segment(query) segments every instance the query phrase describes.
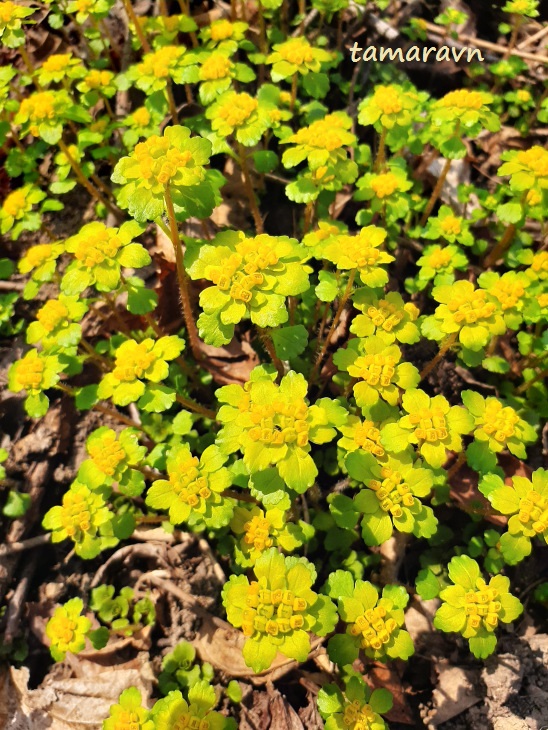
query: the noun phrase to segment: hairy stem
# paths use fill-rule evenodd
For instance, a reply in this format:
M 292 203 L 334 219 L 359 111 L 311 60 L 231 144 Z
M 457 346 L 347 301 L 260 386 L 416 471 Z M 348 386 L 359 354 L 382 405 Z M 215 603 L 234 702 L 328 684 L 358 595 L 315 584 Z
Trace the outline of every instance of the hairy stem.
M 183 396 L 179 394 L 176 394 L 176 399 L 178 403 L 188 410 L 196 413 L 202 416 L 211 420 L 216 420 L 217 415 L 215 411 L 209 409 L 203 406 L 192 399 Z
M 191 348 L 194 356 L 196 360 L 201 360 L 202 354 L 199 345 L 199 338 L 197 329 L 193 314 L 190 294 L 189 281 L 184 265 L 183 253 L 169 185 L 165 185 L 164 195 L 170 227 L 170 236 L 175 253 L 177 273 L 179 284 L 184 318 Z
M 436 355 L 423 369 L 420 374 L 421 381 L 425 379 L 438 364 L 457 339 L 457 333 L 451 333 L 442 343 L 439 351 Z
M 447 158 L 427 205 L 420 222 L 421 227 L 425 225 L 438 199 L 451 166 L 451 160 Z
M 136 33 L 138 37 L 144 52 L 149 53 L 151 52 L 151 48 L 145 36 L 136 14 L 134 10 L 132 5 L 131 0 L 123 0 L 124 6 L 129 19 L 134 25 Z
M 70 151 L 64 141 L 61 138 L 58 143 L 59 147 L 66 157 L 70 165 L 78 180 L 90 195 L 98 202 L 103 205 L 118 218 L 119 217 L 120 211 L 108 200 L 101 194 L 97 188 L 93 186 L 85 176 L 79 164 L 71 154 Z
M 271 336 L 267 330 L 260 330 L 260 338 L 272 361 L 275 366 L 278 373 L 278 380 L 279 382 L 285 373 L 285 369 L 283 363 L 277 355 L 275 349 Z
M 253 218 L 257 234 L 259 235 L 264 232 L 263 222 L 257 203 L 250 175 L 250 172 L 245 149 L 242 144 L 238 141 L 238 158 L 242 171 L 246 191 L 250 205 Z

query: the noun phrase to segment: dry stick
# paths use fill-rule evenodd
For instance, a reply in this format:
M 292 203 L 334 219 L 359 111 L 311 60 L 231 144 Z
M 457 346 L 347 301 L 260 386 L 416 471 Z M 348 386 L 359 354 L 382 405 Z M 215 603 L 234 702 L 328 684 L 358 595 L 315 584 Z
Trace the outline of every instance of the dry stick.
M 172 199 L 168 183 L 164 189 L 164 195 L 170 228 L 170 236 L 174 249 L 176 260 L 176 265 L 184 318 L 191 347 L 192 352 L 196 360 L 200 360 L 203 354 L 200 349 L 198 333 L 192 310 L 188 276 L 184 265 L 182 248 Z
M 238 158 L 242 171 L 246 190 L 257 234 L 259 235 L 264 232 L 263 221 L 256 200 L 250 175 L 250 172 L 244 147 L 239 141 L 238 144 Z
M 459 34 L 459 41 L 455 42 L 449 39 L 450 44 L 460 48 L 467 44 L 493 51 L 502 56 L 504 56 L 506 49 L 504 46 L 486 41 L 479 38 L 463 34 Z M 548 56 L 541 55 L 527 52 L 515 48 L 512 53 L 524 59 L 533 61 L 544 64 L 548 64 Z M 427 30 L 443 39 L 446 39 L 449 31 L 441 29 L 435 24 L 425 21 L 424 25 Z
M 312 383 L 316 378 L 323 359 L 328 348 L 332 336 L 339 322 L 350 295 L 357 271 L 356 269 L 351 269 L 347 285 L 343 295 L 339 302 L 338 308 L 315 364 L 309 379 Z
M 420 374 L 420 381 L 424 380 L 429 374 L 438 364 L 443 357 L 456 341 L 458 333 L 452 333 L 444 340 L 437 355 L 424 367 Z
M 145 36 L 136 14 L 131 3 L 131 0 L 123 0 L 124 6 L 129 19 L 134 25 L 136 33 L 142 46 L 144 53 L 151 53 L 151 48 Z
M 43 546 L 49 543 L 51 538 L 51 533 L 46 533 L 25 540 L 2 545 L 0 545 L 0 557 L 4 557 L 10 555 L 26 551 L 34 548 Z
M 426 223 L 434 206 L 438 199 L 451 166 L 451 160 L 447 159 L 441 172 L 420 222 L 420 226 L 423 227 Z
M 548 25 L 547 25 L 531 36 L 522 41 L 517 45 L 517 49 L 520 50 L 529 46 L 538 40 L 539 40 L 548 34 Z

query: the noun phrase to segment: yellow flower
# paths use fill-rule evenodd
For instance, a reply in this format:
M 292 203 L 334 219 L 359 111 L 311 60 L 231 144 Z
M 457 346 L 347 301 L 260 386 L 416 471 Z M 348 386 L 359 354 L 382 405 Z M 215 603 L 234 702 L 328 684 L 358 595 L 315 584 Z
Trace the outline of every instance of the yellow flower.
M 151 114 L 146 107 L 139 107 L 131 116 L 132 121 L 136 126 L 145 127 L 150 123 L 151 119 Z
M 229 21 L 225 19 L 221 19 L 212 23 L 210 27 L 210 31 L 211 39 L 215 41 L 219 41 L 227 39 L 232 37 L 233 31 L 233 24 Z
M 102 227 L 91 230 L 88 235 L 83 235 L 76 237 L 76 245 L 74 249 L 75 258 L 87 267 L 92 267 L 105 261 L 113 259 L 122 245 L 117 234 L 117 229 Z
M 9 216 L 16 218 L 22 212 L 26 210 L 27 204 L 27 198 L 25 188 L 20 188 L 9 194 L 4 201 L 2 208 Z
M 86 636 L 92 625 L 91 620 L 81 614 L 84 606 L 81 598 L 73 598 L 62 606 L 57 607 L 52 617 L 46 625 L 46 633 L 51 643 L 50 650 L 53 657 L 56 661 L 62 661 L 67 652 L 76 653 L 84 649 Z
M 491 102 L 492 98 L 483 92 L 473 91 L 466 89 L 460 89 L 448 93 L 436 103 L 439 106 L 452 109 L 461 110 L 480 110 L 486 104 Z
M 47 332 L 50 333 L 55 329 L 65 320 L 69 317 L 69 309 L 60 301 L 56 299 L 47 302 L 37 313 L 36 318 Z
M 391 195 L 399 188 L 400 180 L 394 174 L 389 172 L 375 176 L 370 182 L 370 186 L 377 198 L 382 199 Z
M 199 76 L 201 81 L 206 81 L 224 79 L 230 76 L 233 69 L 234 65 L 227 56 L 221 53 L 212 53 L 205 61 L 202 65 L 199 71 Z
M 93 69 L 88 73 L 84 79 L 85 84 L 91 89 L 97 90 L 108 85 L 111 81 L 113 77 L 112 71 L 101 70 Z
M 242 126 L 253 114 L 257 109 L 259 104 L 258 100 L 246 93 L 242 93 L 233 97 L 218 109 L 218 117 L 224 121 L 229 126 L 233 128 Z
M 503 153 L 502 158 L 505 162 L 498 170 L 498 175 L 510 175 L 510 186 L 513 191 L 526 193 L 527 202 L 531 205 L 538 205 L 542 202 L 543 196 L 548 188 L 548 150 L 536 144 L 529 149 L 516 152 Z
M 436 270 L 448 266 L 451 262 L 453 254 L 449 247 L 443 248 L 437 247 L 427 258 L 426 265 Z
M 524 103 L 530 101 L 532 97 L 529 91 L 523 89 L 519 89 L 516 94 L 517 100 Z
M 337 235 L 327 242 L 323 254 L 326 258 L 334 263 L 340 269 L 358 269 L 362 282 L 367 286 L 373 287 L 382 286 L 389 280 L 386 271 L 380 266 L 394 260 L 393 256 L 379 249 L 386 237 L 386 231 L 376 226 L 368 226 L 361 229 L 358 235 L 354 236 L 343 234 Z
M 360 449 L 368 453 L 372 453 L 379 460 L 385 456 L 385 451 L 380 442 L 380 430 L 373 421 L 367 420 L 362 421 L 358 416 L 349 415 L 347 422 L 344 426 L 338 427 L 343 437 L 338 441 L 338 445 L 349 453 Z
M 548 251 L 540 251 L 534 255 L 530 267 L 525 272 L 530 279 L 537 280 L 544 280 L 548 278 Z
M 307 40 L 302 37 L 298 37 L 281 44 L 278 46 L 277 50 L 282 59 L 292 64 L 299 66 L 312 62 L 314 58 L 313 49 Z
M 440 221 L 440 228 L 446 233 L 454 235 L 460 235 L 462 228 L 461 219 L 451 215 L 449 215 Z
M 360 104 L 359 109 L 358 122 L 363 126 L 374 125 L 379 133 L 384 129 L 390 130 L 394 127 L 406 127 L 410 126 L 419 107 L 420 98 L 417 92 L 412 88 L 407 88 L 394 84 L 389 86 L 381 85 L 375 87 L 373 95 L 363 100 Z
M 46 91 L 44 92 L 38 92 L 23 100 L 20 108 L 19 115 L 24 117 L 35 123 L 54 118 L 56 114 L 56 96 L 55 92 Z
M 273 51 L 266 59 L 266 64 L 272 64 L 272 78 L 274 82 L 290 77 L 297 73 L 306 75 L 310 72 L 320 72 L 321 64 L 332 59 L 332 54 L 323 49 L 313 47 L 306 38 L 302 37 L 292 38 L 282 43 L 273 45 Z
M 72 54 L 53 54 L 43 63 L 41 69 L 47 71 L 52 72 L 56 72 L 64 70 L 70 65 L 72 58 Z
M 145 55 L 142 62 L 137 67 L 140 75 L 145 76 L 152 76 L 158 79 L 164 79 L 170 76 L 175 67 L 185 51 L 184 48 L 173 46 L 165 46 L 154 52 Z
M 114 431 L 110 430 L 102 435 L 101 439 L 91 440 L 88 444 L 87 449 L 93 462 L 101 472 L 108 476 L 114 475 L 120 463 L 126 459 L 126 454 Z

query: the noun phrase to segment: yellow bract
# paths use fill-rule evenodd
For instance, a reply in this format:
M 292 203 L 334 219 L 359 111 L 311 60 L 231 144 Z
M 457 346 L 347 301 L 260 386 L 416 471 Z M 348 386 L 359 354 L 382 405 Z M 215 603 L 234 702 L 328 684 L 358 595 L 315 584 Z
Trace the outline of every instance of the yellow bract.
M 373 453 L 375 456 L 380 457 L 384 456 L 385 452 L 380 443 L 380 431 L 375 426 L 373 422 L 367 420 L 362 423 L 358 423 L 355 428 L 352 436 L 355 443 L 366 452 Z
M 325 118 L 314 122 L 309 126 L 301 129 L 287 139 L 288 142 L 309 147 L 332 151 L 354 142 L 355 137 L 345 128 L 345 122 L 344 118 L 333 115 L 329 115 Z
M 63 496 L 63 502 L 60 513 L 60 522 L 68 537 L 74 537 L 78 531 L 85 532 L 89 532 L 91 525 L 91 519 L 90 506 L 85 496 L 79 492 L 70 490 Z
M 273 636 L 290 632 L 296 629 L 301 629 L 304 624 L 304 613 L 308 607 L 305 599 L 297 597 L 291 590 L 272 590 L 261 588 L 258 582 L 254 581 L 248 586 L 246 602 L 248 607 L 243 613 L 242 631 L 246 637 L 250 637 L 256 632 Z
M 392 379 L 395 374 L 395 367 L 398 362 L 395 357 L 379 354 L 368 354 L 357 358 L 353 364 L 348 366 L 348 371 L 351 376 L 355 378 L 360 378 L 372 386 L 376 386 L 380 384 L 383 387 L 387 387 L 392 383 Z
M 58 300 L 49 300 L 38 312 L 36 317 L 46 332 L 50 333 L 64 321 L 68 319 L 69 315 L 69 310 L 63 303 Z
M 350 628 L 350 634 L 355 637 L 360 637 L 360 644 L 363 649 L 371 648 L 375 650 L 380 650 L 384 644 L 388 643 L 393 632 L 398 629 L 396 621 L 392 618 L 385 619 L 387 611 L 383 606 L 376 606 L 375 608 L 367 609 L 363 615 L 357 618 Z
M 233 96 L 217 110 L 217 116 L 225 121 L 231 127 L 236 128 L 243 125 L 257 109 L 259 104 L 258 100 L 245 93 L 246 92 Z
M 27 118 L 32 122 L 41 122 L 45 120 L 54 118 L 56 114 L 55 107 L 55 92 L 45 91 L 43 92 L 38 92 L 23 100 L 20 107 L 20 115 Z
M 112 477 L 115 473 L 119 465 L 124 459 L 126 455 L 124 450 L 117 439 L 115 432 L 109 432 L 104 434 L 101 438 L 91 442 L 88 445 L 88 451 L 92 460 L 101 472 Z
M 438 269 L 447 266 L 451 262 L 452 256 L 451 251 L 447 249 L 440 249 L 434 251 L 429 255 L 428 260 L 428 265 L 434 269 Z
M 400 473 L 384 466 L 381 471 L 382 482 L 378 480 L 371 480 L 367 486 L 374 491 L 376 496 L 379 501 L 381 509 L 385 512 L 390 512 L 394 518 L 400 518 L 403 514 L 401 505 L 409 508 L 414 505 L 415 499 L 411 493 L 409 486 L 404 482 Z
M 114 229 L 103 228 L 99 230 L 94 229 L 93 232 L 86 236 L 82 234 L 78 236 L 77 244 L 74 253 L 76 259 L 80 261 L 86 266 L 91 268 L 106 261 L 113 259 L 118 252 L 121 246 L 121 242 Z
M 87 85 L 90 89 L 100 89 L 106 86 L 110 83 L 112 75 L 109 71 L 93 69 L 86 76 L 84 80 Z
M 138 126 L 145 127 L 150 123 L 151 119 L 151 114 L 146 107 L 139 107 L 131 116 L 133 122 Z
M 518 163 L 531 172 L 535 177 L 540 178 L 548 177 L 548 151 L 537 145 L 527 150 L 524 150 L 517 153 L 513 161 Z
M 10 21 L 19 17 L 18 10 L 20 9 L 18 5 L 10 0 L 6 0 L 5 2 L 0 2 L 0 22 L 1 22 L 7 25 Z
M 346 705 L 343 714 L 343 724 L 351 730 L 367 730 L 375 719 L 375 714 L 371 708 L 367 703 L 360 705 L 360 701 L 356 699 L 351 703 Z

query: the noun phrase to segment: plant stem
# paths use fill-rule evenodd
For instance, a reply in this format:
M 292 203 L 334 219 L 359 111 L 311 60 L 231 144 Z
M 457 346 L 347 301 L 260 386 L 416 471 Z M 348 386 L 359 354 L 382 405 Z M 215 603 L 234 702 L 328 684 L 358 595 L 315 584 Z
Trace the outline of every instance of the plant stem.
M 30 75 L 34 85 L 39 92 L 42 88 L 38 81 L 35 77 L 35 68 L 29 55 L 24 45 L 19 47 L 19 51 L 25 65 Z
M 196 360 L 201 360 L 202 354 L 199 345 L 199 338 L 197 329 L 192 310 L 188 276 L 184 266 L 183 253 L 169 185 L 165 185 L 164 195 L 170 227 L 170 236 L 175 253 L 177 272 L 180 290 L 183 313 L 190 344 L 192 352 Z
M 314 217 L 315 209 L 315 201 L 311 201 L 306 204 L 304 217 L 303 234 L 304 236 L 309 232 L 312 227 Z
M 461 467 L 466 461 L 466 453 L 464 450 L 459 453 L 457 458 L 447 472 L 447 478 L 449 479 L 455 475 L 459 471 Z
M 127 426 L 138 430 L 144 433 L 145 432 L 141 424 L 120 413 L 116 409 L 111 409 L 96 402 L 92 407 L 93 410 L 113 418 Z M 54 387 L 72 397 L 75 397 L 75 389 L 61 383 L 59 383 Z
M 545 379 L 548 375 L 548 368 L 538 373 L 530 380 L 525 382 L 520 386 L 516 390 L 516 394 L 520 394 L 524 392 L 532 385 L 540 380 Z
M 291 98 L 290 105 L 290 111 L 293 112 L 295 106 L 297 95 L 297 88 L 298 80 L 297 73 L 295 73 L 292 78 Z
M 124 6 L 129 19 L 134 25 L 136 33 L 142 46 L 144 53 L 151 53 L 151 48 L 148 42 L 140 25 L 136 14 L 134 10 L 132 5 L 131 0 L 123 0 Z
M 427 205 L 420 222 L 420 226 L 423 227 L 426 223 L 434 206 L 437 201 L 448 173 L 450 169 L 452 160 L 446 159 L 445 163 Z
M 166 92 L 168 100 L 173 125 L 179 125 L 177 109 L 174 98 L 171 80 L 169 79 L 166 86 Z
M 192 411 L 201 415 L 211 420 L 216 420 L 217 415 L 215 411 L 208 409 L 200 404 L 194 401 L 193 399 L 187 398 L 179 394 L 176 394 L 176 399 L 178 403 L 188 410 Z
M 421 381 L 425 379 L 429 374 L 438 364 L 443 357 L 456 341 L 458 333 L 453 333 L 448 335 L 441 345 L 438 353 L 423 369 L 420 374 Z
M 309 378 L 310 382 L 314 382 L 318 374 L 322 362 L 329 345 L 332 336 L 339 322 L 352 290 L 352 288 L 357 271 L 357 269 L 352 269 L 350 272 L 346 288 L 339 302 L 336 313 L 317 359 Z
M 374 165 L 374 169 L 377 173 L 381 171 L 385 164 L 385 153 L 386 141 L 387 129 L 383 127 L 382 133 L 381 133 L 379 141 L 379 145 Z
M 242 171 L 245 186 L 253 217 L 257 235 L 263 234 L 264 230 L 262 218 L 258 207 L 250 175 L 249 167 L 245 150 L 242 144 L 238 141 L 238 158 Z
M 243 493 L 238 493 L 232 490 L 228 490 L 221 491 L 221 496 L 241 501 L 258 505 L 261 503 L 249 494 Z
M 485 258 L 483 263 L 485 268 L 489 268 L 495 264 L 498 259 L 502 257 L 510 245 L 517 231 L 517 228 L 515 224 L 510 224 L 506 229 L 501 239 L 500 240 Z
M 119 216 L 119 210 L 113 206 L 111 202 L 104 198 L 100 192 L 88 180 L 83 173 L 78 162 L 72 156 L 67 146 L 61 138 L 58 143 L 59 147 L 66 157 L 76 176 L 82 185 L 93 198 L 103 205 L 118 218 Z
M 275 366 L 278 373 L 278 383 L 285 374 L 285 369 L 283 363 L 277 355 L 275 349 L 271 336 L 267 330 L 261 329 L 259 333 L 260 338 L 272 361 Z

